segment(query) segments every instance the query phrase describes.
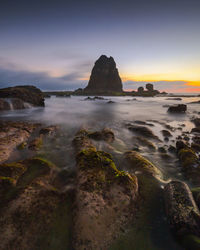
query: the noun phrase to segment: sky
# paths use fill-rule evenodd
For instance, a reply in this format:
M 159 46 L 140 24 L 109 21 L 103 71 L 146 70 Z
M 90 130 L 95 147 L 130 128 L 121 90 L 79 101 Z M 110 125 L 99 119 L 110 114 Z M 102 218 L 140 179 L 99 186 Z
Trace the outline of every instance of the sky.
M 103 54 L 114 57 L 122 80 L 124 90 L 132 90 L 149 82 L 154 83 L 156 89 L 172 92 L 191 92 L 200 93 L 200 0 L 194 0 L 109 0 L 94 1 L 90 0 L 75 0 L 71 1 L 57 0 L 25 0 L 2 0 L 0 4 L 0 87 L 29 84 L 35 85 L 43 90 L 74 90 L 78 88 L 84 88 L 87 84 L 94 62 Z

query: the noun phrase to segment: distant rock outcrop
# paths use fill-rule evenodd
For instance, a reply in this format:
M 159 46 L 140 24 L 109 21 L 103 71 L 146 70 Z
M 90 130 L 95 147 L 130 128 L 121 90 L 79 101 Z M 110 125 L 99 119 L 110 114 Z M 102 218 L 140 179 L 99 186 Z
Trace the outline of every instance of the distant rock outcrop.
M 157 90 L 155 90 L 153 84 L 149 83 L 147 83 L 146 86 L 146 90 L 142 87 L 138 87 L 138 88 L 137 92 L 134 92 L 135 95 L 138 96 L 136 95 L 141 96 L 154 96 L 161 93 Z
M 44 96 L 41 90 L 37 88 L 34 86 L 15 86 L 17 87 L 12 87 L 0 89 L 0 110 L 20 109 L 30 107 L 29 103 L 33 106 L 44 106 Z
M 104 55 L 102 55 L 95 63 L 94 67 L 93 67 L 92 71 L 88 85 L 84 90 L 84 92 L 91 93 L 101 93 L 122 92 L 122 82 L 118 72 L 118 69 L 116 68 L 116 64 L 113 58 L 114 57 L 108 57 Z

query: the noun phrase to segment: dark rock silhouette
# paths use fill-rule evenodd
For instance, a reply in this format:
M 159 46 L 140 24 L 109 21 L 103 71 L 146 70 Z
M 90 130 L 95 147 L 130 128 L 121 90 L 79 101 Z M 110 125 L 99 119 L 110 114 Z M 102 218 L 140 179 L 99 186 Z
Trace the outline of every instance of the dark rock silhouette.
M 146 89 L 145 91 L 144 87 L 138 87 L 138 88 L 137 92 L 133 92 L 135 96 L 154 96 L 158 94 L 159 94 L 161 93 L 157 90 L 154 90 L 154 88 L 153 84 L 149 83 L 146 84 Z
M 12 87 L 0 89 L 0 96 L 2 105 L 0 105 L 1 106 L 6 108 L 4 109 L 12 109 L 6 107 L 9 105 L 5 106 L 5 102 L 10 102 L 10 104 L 12 104 L 13 109 L 19 109 L 26 108 L 26 105 L 22 104 L 24 103 L 22 102 L 29 103 L 34 106 L 44 106 L 44 96 L 41 90 L 37 88 L 34 86 L 14 86 L 16 87 Z
M 153 84 L 149 83 L 148 84 L 147 82 L 146 87 L 147 90 L 152 92 L 154 89 L 154 88 Z
M 171 106 L 168 108 L 168 112 L 173 113 L 185 113 L 187 110 L 187 105 L 183 104 L 178 104 L 180 105 Z
M 138 91 L 136 91 L 140 94 L 143 94 L 144 90 L 144 88 L 142 87 L 138 87 Z
M 84 90 L 84 92 L 91 93 L 99 93 L 118 92 L 122 92 L 122 82 L 118 72 L 118 69 L 116 68 L 116 64 L 113 58 L 114 57 L 108 57 L 104 55 L 102 55 L 95 63 L 94 67 L 93 67 L 89 82 L 88 81 L 88 85 Z

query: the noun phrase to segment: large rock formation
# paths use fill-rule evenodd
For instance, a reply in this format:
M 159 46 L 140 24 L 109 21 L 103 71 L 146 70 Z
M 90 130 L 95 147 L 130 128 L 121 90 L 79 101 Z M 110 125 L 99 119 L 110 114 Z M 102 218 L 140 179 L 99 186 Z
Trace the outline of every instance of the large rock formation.
M 16 87 L 12 87 L 0 89 L 0 110 L 19 109 L 28 108 L 27 103 L 32 105 L 35 106 L 44 106 L 44 98 L 43 94 L 40 89 L 39 89 L 34 86 L 14 86 Z
M 116 67 L 116 64 L 113 58 L 102 55 L 95 63 L 94 67 L 93 67 L 92 71 L 88 85 L 84 90 L 84 92 L 93 93 L 101 93 L 118 92 L 122 92 L 122 84 L 121 79 L 119 75 L 118 70 Z

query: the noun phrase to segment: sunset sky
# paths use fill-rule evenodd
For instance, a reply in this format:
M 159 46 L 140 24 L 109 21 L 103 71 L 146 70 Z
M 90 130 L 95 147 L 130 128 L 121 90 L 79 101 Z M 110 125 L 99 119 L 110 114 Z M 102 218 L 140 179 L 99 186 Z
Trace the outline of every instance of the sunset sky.
M 123 83 L 124 90 L 132 90 L 148 82 L 154 83 L 157 89 L 172 92 L 200 92 L 200 0 L 166 0 L 107 0 L 95 1 L 86 0 L 60 1 L 43 0 L 15 1 L 8 0 L 0 2 L 0 88 L 20 84 L 33 84 L 44 90 L 73 90 L 86 85 L 94 63 L 101 54 L 114 57 Z

